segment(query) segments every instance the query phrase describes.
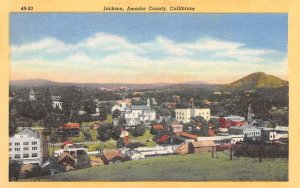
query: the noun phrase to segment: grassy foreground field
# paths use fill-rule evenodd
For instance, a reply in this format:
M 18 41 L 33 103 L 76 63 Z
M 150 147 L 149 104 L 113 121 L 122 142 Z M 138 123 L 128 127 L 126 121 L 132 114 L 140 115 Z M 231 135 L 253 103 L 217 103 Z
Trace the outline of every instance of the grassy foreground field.
M 252 181 L 256 180 L 285 181 L 288 177 L 288 159 L 266 159 L 261 163 L 257 160 L 250 158 L 241 158 L 230 161 L 227 155 L 220 153 L 218 154 L 219 158 L 211 158 L 211 156 L 208 152 L 207 154 L 198 154 L 182 155 L 152 158 L 136 161 L 131 161 L 79 170 L 41 178 L 49 178 L 55 181 L 118 181 L 190 181 L 223 180 L 241 180 Z

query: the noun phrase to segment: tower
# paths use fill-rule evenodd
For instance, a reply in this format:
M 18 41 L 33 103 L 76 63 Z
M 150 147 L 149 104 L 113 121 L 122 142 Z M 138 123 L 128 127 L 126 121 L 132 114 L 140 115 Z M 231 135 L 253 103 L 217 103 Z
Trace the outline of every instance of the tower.
M 33 89 L 34 88 L 31 88 L 29 94 L 29 100 L 32 101 L 36 100 L 35 93 Z
M 147 102 L 147 106 L 151 107 L 150 106 L 150 100 L 148 96 Z

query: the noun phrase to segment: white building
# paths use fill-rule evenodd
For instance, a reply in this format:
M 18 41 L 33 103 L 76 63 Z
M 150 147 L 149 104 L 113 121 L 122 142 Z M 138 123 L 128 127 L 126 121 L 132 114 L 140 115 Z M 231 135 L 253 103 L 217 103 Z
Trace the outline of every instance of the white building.
M 32 101 L 36 100 L 35 93 L 35 91 L 31 88 L 30 92 L 29 93 L 29 100 Z
M 51 96 L 52 104 L 52 105 L 54 109 L 57 108 L 61 110 L 63 109 L 63 102 L 61 102 L 61 97 L 59 96 Z
M 198 136 L 197 141 L 212 141 L 217 145 L 235 144 L 238 142 L 240 142 L 244 140 L 244 135 L 222 135 L 218 136 L 204 137 L 199 137 Z
M 119 104 L 114 105 L 111 109 L 111 112 L 113 112 L 118 109 L 120 112 L 124 112 L 126 108 L 126 106 L 127 106 L 125 102 L 122 102 L 121 105 Z
M 23 130 L 11 137 L 10 136 L 9 143 L 9 159 L 21 161 L 25 164 L 31 163 L 34 164 L 38 164 L 40 165 L 42 161 L 42 143 L 41 138 L 38 133 L 29 128 L 24 128 Z
M 148 123 L 151 121 L 156 119 L 156 111 L 152 109 L 151 110 L 150 101 L 148 98 L 147 103 L 147 105 L 136 105 L 128 106 L 126 107 L 124 115 L 125 119 L 133 119 L 131 118 L 139 119 L 141 122 Z
M 179 146 L 157 146 L 153 147 L 139 147 L 132 150 L 125 150 L 123 151 L 124 155 L 128 156 L 131 160 L 145 159 L 145 158 L 162 156 L 175 154 L 175 149 Z
M 229 130 L 229 134 L 236 135 L 244 135 L 244 137 L 251 138 L 249 139 L 255 140 L 259 139 L 261 136 L 261 130 L 256 127 L 249 125 L 246 125 L 242 126 L 238 126 L 230 127 Z
M 288 138 L 288 127 L 278 126 L 274 127 L 276 128 L 260 127 L 259 128 L 261 129 L 262 139 L 266 141 L 269 141 L 278 140 L 282 138 Z
M 192 117 L 201 116 L 206 120 L 208 121 L 210 118 L 210 109 L 202 109 L 191 108 L 187 109 L 175 109 L 175 116 L 177 121 L 180 122 L 186 123 L 190 122 Z

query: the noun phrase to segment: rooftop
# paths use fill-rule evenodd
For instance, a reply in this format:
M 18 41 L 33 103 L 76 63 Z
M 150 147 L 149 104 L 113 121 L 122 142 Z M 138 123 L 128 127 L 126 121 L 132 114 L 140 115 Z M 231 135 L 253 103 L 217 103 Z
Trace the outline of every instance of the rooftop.
M 20 132 L 15 135 L 27 135 L 31 137 L 38 138 L 39 138 L 39 137 L 38 133 L 30 128 L 23 128 Z

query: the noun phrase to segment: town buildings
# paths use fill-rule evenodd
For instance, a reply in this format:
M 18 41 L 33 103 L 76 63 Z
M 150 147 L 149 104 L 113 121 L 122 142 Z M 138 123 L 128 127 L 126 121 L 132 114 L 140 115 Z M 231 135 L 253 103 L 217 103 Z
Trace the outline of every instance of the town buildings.
M 23 130 L 11 137 L 10 136 L 9 143 L 9 159 L 14 160 L 20 161 L 24 164 L 28 164 L 30 163 L 35 164 L 39 164 L 39 166 L 42 162 L 44 153 L 43 152 L 43 146 L 41 136 L 40 134 L 29 128 L 24 128 Z
M 229 130 L 229 134 L 236 135 L 244 135 L 244 137 L 249 139 L 252 140 L 260 140 L 261 134 L 261 130 L 259 128 L 249 125 L 245 125 L 243 126 L 238 126 L 230 127 Z
M 202 116 L 204 119 L 208 121 L 210 118 L 210 109 L 206 108 L 201 109 L 193 108 L 189 108 L 187 109 L 175 109 L 175 117 L 178 122 L 180 122 L 187 123 L 191 121 L 191 118 L 198 116 Z

